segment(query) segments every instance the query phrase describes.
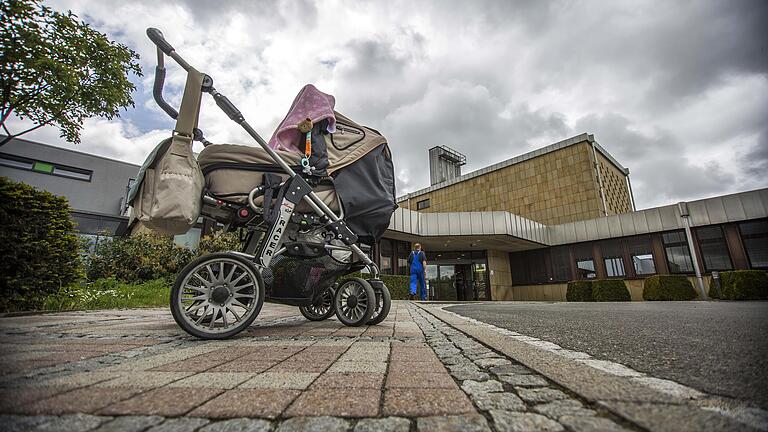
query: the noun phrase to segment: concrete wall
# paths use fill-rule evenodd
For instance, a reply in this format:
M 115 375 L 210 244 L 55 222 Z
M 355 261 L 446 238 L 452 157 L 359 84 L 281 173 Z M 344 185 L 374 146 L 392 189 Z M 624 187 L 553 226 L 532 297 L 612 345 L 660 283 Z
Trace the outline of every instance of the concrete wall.
M 559 284 L 521 285 L 501 287 L 494 293 L 493 300 L 520 301 L 566 301 L 567 283 L 561 283 Z M 644 301 L 642 297 L 644 279 L 624 280 L 631 296 L 632 301 Z M 688 276 L 699 299 L 695 276 Z M 710 276 L 703 276 L 705 287 L 708 293 L 710 280 Z
M 0 153 L 10 154 L 44 162 L 54 163 L 93 171 L 90 182 L 8 167 L 0 166 L 0 176 L 4 176 L 18 182 L 22 182 L 57 195 L 67 197 L 73 209 L 83 211 L 114 215 L 119 215 L 122 200 L 125 196 L 129 179 L 135 178 L 140 166 L 56 147 L 19 139 L 15 139 L 0 148 Z
M 493 171 L 416 196 L 400 203 L 402 207 L 415 210 L 417 201 L 430 199 L 430 207 L 420 212 L 499 211 L 507 211 L 546 224 L 557 224 L 595 218 L 602 216 L 602 204 L 599 197 L 598 185 L 591 145 L 587 140 Z M 613 192 L 622 186 L 614 180 L 613 174 L 620 171 L 599 154 L 598 160 L 606 162 L 604 185 L 611 203 L 619 199 L 627 200 L 621 207 L 608 205 L 616 211 L 631 210 L 628 190 Z

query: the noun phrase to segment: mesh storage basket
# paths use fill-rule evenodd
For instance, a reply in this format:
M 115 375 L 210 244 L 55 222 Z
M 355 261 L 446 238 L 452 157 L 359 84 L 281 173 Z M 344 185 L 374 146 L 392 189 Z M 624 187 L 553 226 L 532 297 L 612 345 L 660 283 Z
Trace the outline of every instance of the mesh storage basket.
M 348 273 L 350 268 L 350 264 L 340 262 L 327 255 L 312 258 L 302 257 L 295 257 L 284 255 L 279 255 L 272 260 L 269 268 L 265 269 L 262 274 L 266 289 L 266 296 L 276 298 L 314 298 L 334 283 L 336 279 Z

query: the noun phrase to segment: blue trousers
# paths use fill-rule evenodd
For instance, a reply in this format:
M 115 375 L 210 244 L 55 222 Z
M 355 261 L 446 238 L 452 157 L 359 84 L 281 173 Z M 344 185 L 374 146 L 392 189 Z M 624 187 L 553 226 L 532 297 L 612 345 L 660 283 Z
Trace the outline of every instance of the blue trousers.
M 417 287 L 421 288 L 420 289 L 420 296 L 421 300 L 427 300 L 427 294 L 426 287 L 423 270 L 416 271 L 411 271 L 410 278 L 410 292 L 413 296 L 417 294 Z

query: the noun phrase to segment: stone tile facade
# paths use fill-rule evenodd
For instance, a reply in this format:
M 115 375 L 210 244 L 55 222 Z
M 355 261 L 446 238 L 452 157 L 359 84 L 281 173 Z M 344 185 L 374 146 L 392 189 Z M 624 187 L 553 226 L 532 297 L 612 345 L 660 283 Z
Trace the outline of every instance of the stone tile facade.
M 507 211 L 542 223 L 551 225 L 600 217 L 604 215 L 603 205 L 600 198 L 599 187 L 592 146 L 589 141 L 585 140 L 574 144 L 435 190 L 411 197 L 400 203 L 401 207 L 417 210 L 417 202 L 429 199 L 429 207 L 419 210 L 425 212 L 495 211 Z M 629 189 L 623 173 L 599 152 L 598 160 L 602 175 L 608 214 L 623 213 L 632 209 Z

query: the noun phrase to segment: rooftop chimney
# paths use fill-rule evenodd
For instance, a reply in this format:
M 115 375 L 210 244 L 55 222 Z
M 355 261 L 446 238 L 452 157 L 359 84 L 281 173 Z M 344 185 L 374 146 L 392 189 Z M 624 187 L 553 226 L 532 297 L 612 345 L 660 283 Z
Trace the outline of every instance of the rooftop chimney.
M 429 150 L 430 177 L 431 185 L 433 185 L 459 177 L 461 174 L 461 166 L 466 165 L 466 156 L 456 151 L 445 146 L 435 146 Z

